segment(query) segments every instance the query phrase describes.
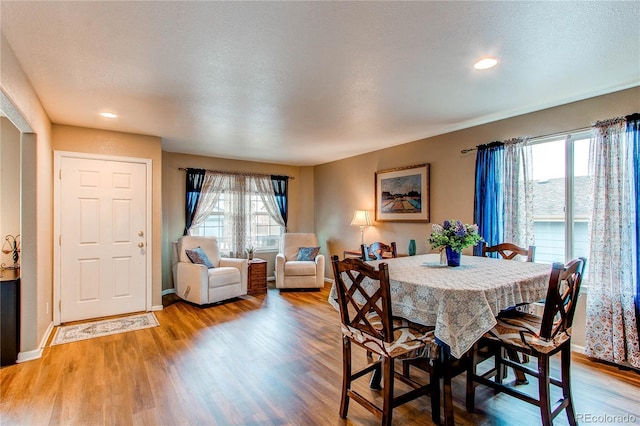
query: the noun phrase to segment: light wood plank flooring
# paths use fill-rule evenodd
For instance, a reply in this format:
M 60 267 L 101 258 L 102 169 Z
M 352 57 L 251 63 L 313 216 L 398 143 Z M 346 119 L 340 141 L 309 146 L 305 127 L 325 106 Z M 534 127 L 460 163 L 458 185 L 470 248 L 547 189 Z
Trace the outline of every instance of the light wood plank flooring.
M 267 295 L 251 296 L 203 309 L 178 300 L 175 296 L 165 296 L 165 309 L 156 313 L 160 327 L 45 348 L 42 359 L 0 368 L 0 424 L 5 425 L 93 425 L 100 424 L 193 425 L 376 425 L 379 421 L 371 414 L 352 401 L 347 421 L 338 417 L 342 363 L 338 314 L 327 302 L 329 286 L 318 292 L 281 292 L 270 288 Z M 627 415 L 630 423 L 640 423 L 640 375 L 591 361 L 581 356 L 575 356 L 572 371 L 576 410 L 583 424 L 589 423 L 586 416 L 608 416 L 602 420 Z M 477 414 L 468 414 L 464 409 L 464 378 L 464 374 L 454 379 L 455 419 L 459 425 L 539 425 L 539 415 L 535 407 L 502 394 L 495 396 L 483 387 L 477 391 Z M 429 399 L 425 397 L 394 410 L 394 425 L 431 425 Z M 565 415 L 561 414 L 555 424 L 567 424 Z M 370 392 L 364 379 L 360 391 Z

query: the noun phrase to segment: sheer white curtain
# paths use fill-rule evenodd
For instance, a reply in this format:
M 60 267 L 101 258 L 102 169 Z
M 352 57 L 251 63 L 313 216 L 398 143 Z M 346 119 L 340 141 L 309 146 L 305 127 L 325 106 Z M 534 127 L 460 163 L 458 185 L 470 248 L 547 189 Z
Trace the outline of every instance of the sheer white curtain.
M 250 206 L 251 184 L 249 176 L 241 175 L 229 176 L 229 187 L 227 191 L 229 195 L 225 197 L 225 224 L 224 228 L 225 232 L 225 239 L 230 242 L 232 251 L 238 256 L 242 255 L 245 249 L 250 243 Z
M 191 230 L 204 222 L 213 211 L 220 196 L 227 184 L 227 176 L 206 171 L 201 191 L 200 198 L 196 207 L 191 226 L 188 231 L 191 235 Z
M 504 212 L 504 241 L 524 247 L 535 244 L 534 240 L 533 211 L 532 156 L 528 138 L 515 138 L 504 142 Z
M 256 187 L 256 190 L 260 197 L 268 213 L 281 227 L 285 228 L 286 225 L 278 207 L 272 182 L 270 176 L 256 176 L 254 179 L 254 183 Z
M 252 195 L 259 195 L 268 213 L 280 226 L 284 227 L 284 221 L 277 206 L 273 185 L 269 175 L 256 175 L 240 174 L 206 171 L 199 201 L 196 207 L 189 234 L 191 234 L 191 230 L 205 222 L 208 217 L 213 213 L 221 195 L 225 194 L 222 209 L 224 213 L 224 234 L 222 238 L 229 243 L 230 251 L 240 256 L 244 253 L 245 248 L 250 245 L 253 237 L 251 233 Z
M 640 352 L 634 306 L 635 266 L 635 208 L 633 147 L 626 139 L 624 118 L 594 124 L 590 146 L 590 171 L 593 181 L 593 206 L 591 228 L 591 245 L 588 266 L 587 320 L 586 329 L 586 355 L 620 364 L 627 363 L 636 368 L 640 368 Z

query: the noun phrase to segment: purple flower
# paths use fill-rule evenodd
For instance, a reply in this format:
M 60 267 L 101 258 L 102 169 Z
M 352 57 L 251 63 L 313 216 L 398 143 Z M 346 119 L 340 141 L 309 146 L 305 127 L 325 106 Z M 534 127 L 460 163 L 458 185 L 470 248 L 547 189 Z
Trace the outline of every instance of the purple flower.
M 449 220 L 445 220 L 443 223 L 443 227 L 445 230 L 451 228 L 451 222 Z
M 463 237 L 467 234 L 467 230 L 463 223 L 462 223 L 458 221 L 456 224 L 454 232 L 455 235 L 458 236 Z

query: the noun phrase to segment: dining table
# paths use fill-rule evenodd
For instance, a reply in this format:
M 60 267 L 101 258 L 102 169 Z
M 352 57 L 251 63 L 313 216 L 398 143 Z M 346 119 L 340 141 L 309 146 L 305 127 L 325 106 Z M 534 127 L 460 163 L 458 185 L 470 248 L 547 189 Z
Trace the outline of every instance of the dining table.
M 405 318 L 416 323 L 435 327 L 434 333 L 446 362 L 461 358 L 487 332 L 497 324 L 496 317 L 501 311 L 523 304 L 536 302 L 545 298 L 552 265 L 486 257 L 462 255 L 460 266 L 452 267 L 440 263 L 440 254 L 419 255 L 371 261 L 366 262 L 376 267 L 383 262 L 387 263 L 389 272 L 392 310 L 393 315 Z M 450 385 L 445 377 L 443 396 L 445 407 L 445 424 L 453 424 L 453 414 Z M 334 308 L 339 309 L 335 282 L 330 291 L 329 302 Z M 377 283 L 365 278 L 362 285 L 376 291 Z

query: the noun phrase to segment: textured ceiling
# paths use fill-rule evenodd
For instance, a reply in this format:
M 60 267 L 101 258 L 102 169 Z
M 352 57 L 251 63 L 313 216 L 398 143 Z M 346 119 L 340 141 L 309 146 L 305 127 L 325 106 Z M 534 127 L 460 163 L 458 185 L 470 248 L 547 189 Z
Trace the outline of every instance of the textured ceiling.
M 0 4 L 1 29 L 54 123 L 162 136 L 163 150 L 228 158 L 301 165 L 314 165 L 638 85 L 640 77 L 640 2 L 136 2 L 28 2 L 3 0 Z M 471 65 L 483 55 L 494 55 L 501 60 L 495 69 L 476 72 Z M 97 115 L 104 110 L 117 112 L 120 118 L 110 121 Z

